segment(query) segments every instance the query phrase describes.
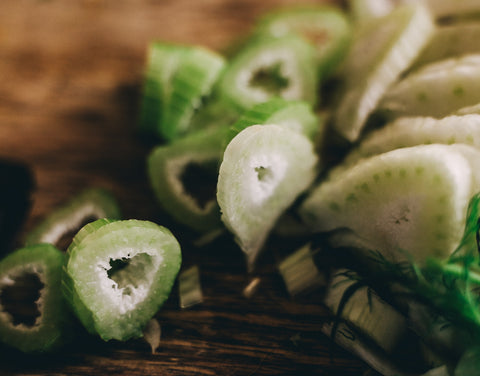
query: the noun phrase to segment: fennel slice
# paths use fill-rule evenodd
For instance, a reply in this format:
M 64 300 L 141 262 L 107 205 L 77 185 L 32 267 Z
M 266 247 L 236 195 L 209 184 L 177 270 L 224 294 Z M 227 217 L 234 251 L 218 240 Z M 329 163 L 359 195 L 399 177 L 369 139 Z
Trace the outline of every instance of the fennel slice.
M 430 14 L 426 8 L 418 4 L 411 4 L 398 7 L 394 11 L 387 15 L 359 30 L 358 36 L 354 42 L 345 61 L 343 72 L 345 79 L 344 93 L 336 109 L 334 116 L 334 126 L 336 131 L 349 141 L 353 142 L 360 136 L 368 117 L 376 107 L 381 98 L 389 87 L 412 62 L 416 58 L 434 30 L 434 25 Z
M 475 182 L 469 160 L 453 146 L 443 145 L 423 145 L 395 150 L 365 159 L 324 181 L 312 190 L 299 209 L 300 215 L 313 231 L 322 232 L 343 228 L 351 229 L 362 241 L 385 254 L 387 258 L 404 260 L 406 251 L 416 261 L 422 263 L 428 255 L 444 258 L 454 251 L 460 240 L 465 223 L 465 215 L 470 198 L 473 194 Z

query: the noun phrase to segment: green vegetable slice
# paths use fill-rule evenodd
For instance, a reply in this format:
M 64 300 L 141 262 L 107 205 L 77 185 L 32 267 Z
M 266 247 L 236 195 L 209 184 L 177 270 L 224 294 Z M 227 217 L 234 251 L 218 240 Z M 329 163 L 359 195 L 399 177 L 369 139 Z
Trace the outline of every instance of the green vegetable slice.
M 304 221 L 315 231 L 323 232 L 347 227 L 367 245 L 367 249 L 380 250 L 389 258 L 402 259 L 402 251 L 408 251 L 415 261 L 423 262 L 427 256 L 447 257 L 459 243 L 465 222 L 465 214 L 469 200 L 474 191 L 478 190 L 470 162 L 457 147 L 445 145 L 423 145 L 414 147 L 398 149 L 362 160 L 350 168 L 344 170 L 318 185 L 302 204 L 299 210 Z
M 345 13 L 337 7 L 325 5 L 301 7 L 280 10 L 275 12 L 271 12 L 260 20 L 257 26 L 257 32 L 262 33 L 269 34 L 275 37 L 282 37 L 293 32 L 300 34 L 312 42 L 316 50 L 316 57 L 320 78 L 323 80 L 335 71 L 345 56 L 351 39 L 351 30 L 350 23 Z
M 424 144 L 430 144 L 434 143 L 447 144 L 461 143 L 471 145 L 480 150 L 480 115 L 474 114 L 469 115 L 459 116 L 454 115 L 439 119 L 428 117 L 405 117 L 399 118 L 366 136 L 355 149 L 350 152 L 343 161 L 342 166 L 350 166 L 357 162 L 359 159 L 382 153 L 399 148 L 407 147 Z
M 274 124 L 283 126 L 297 132 L 302 133 L 306 136 L 311 139 L 315 138 L 319 139 L 323 136 L 324 126 L 321 119 L 314 113 L 312 107 L 307 103 L 303 101 L 290 101 L 280 98 L 273 98 L 265 102 L 255 105 L 243 113 L 237 121 L 233 125 L 230 130 L 228 141 L 234 138 L 237 134 L 248 126 L 260 124 Z
M 168 213 L 179 222 L 188 226 L 199 232 L 206 232 L 222 226 L 220 219 L 220 212 L 216 200 L 216 186 L 218 175 L 218 170 L 225 146 L 225 140 L 229 128 L 219 128 L 210 130 L 200 131 L 169 144 L 155 148 L 150 155 L 147 162 L 149 179 L 157 200 Z
M 480 22 L 476 21 L 465 21 L 444 25 L 439 25 L 436 29 L 429 42 L 415 61 L 409 70 L 413 71 L 424 65 L 449 58 L 462 56 L 468 54 L 480 53 L 480 47 L 477 42 L 480 38 Z
M 312 182 L 316 173 L 315 168 L 317 160 L 311 141 L 303 135 L 277 125 L 253 125 L 243 130 L 230 142 L 225 151 L 223 161 L 220 167 L 217 189 L 217 200 L 221 209 L 223 222 L 234 235 L 241 248 L 246 255 L 248 267 L 252 269 L 255 261 L 277 219 Z
M 217 53 L 201 47 L 191 47 L 185 54 L 183 59 L 179 61 L 177 69 L 171 83 L 172 87 L 170 95 L 166 101 L 167 108 L 165 112 L 165 117 L 161 127 L 161 135 L 168 140 L 172 140 L 185 134 L 189 129 L 193 115 L 204 105 L 204 101 L 209 97 L 219 77 L 225 66 L 225 59 Z
M 61 345 L 66 337 L 69 319 L 68 310 L 61 293 L 61 285 L 62 269 L 65 259 L 65 255 L 53 246 L 48 244 L 40 244 L 18 249 L 0 261 L 0 340 L 6 344 L 25 352 L 40 352 L 54 350 Z
M 358 30 L 358 34 L 346 59 L 344 68 L 345 86 L 343 94 L 334 114 L 334 125 L 337 132 L 349 141 L 355 141 L 360 135 L 368 117 L 375 108 L 387 89 L 412 62 L 418 55 L 429 39 L 434 29 L 434 25 L 429 12 L 421 5 L 410 4 L 399 7 L 389 14 L 375 22 L 370 23 L 365 27 Z
M 149 47 L 144 80 L 139 122 L 139 131 L 144 134 L 160 136 L 162 124 L 165 122 L 165 113 L 172 89 L 172 81 L 180 63 L 184 59 L 189 47 L 178 45 L 174 45 L 162 42 L 152 42 Z
M 315 48 L 303 38 L 295 35 L 287 35 L 280 38 L 265 36 L 255 39 L 244 47 L 233 59 L 227 68 L 219 84 L 219 92 L 225 102 L 238 109 L 244 110 L 258 103 L 264 102 L 273 97 L 279 97 L 289 100 L 303 100 L 314 105 L 317 101 L 318 76 L 316 71 Z
M 132 220 L 111 222 L 99 219 L 99 224 L 93 223 L 79 232 L 80 239 L 74 240 L 68 251 L 68 259 L 65 269 L 63 288 L 65 296 L 80 320 L 91 334 L 97 334 L 106 341 L 111 339 L 124 340 L 135 337 L 141 337 L 143 329 L 168 297 L 181 264 L 180 245 L 168 229 L 147 221 Z
M 424 116 L 443 117 L 463 107 L 474 105 L 480 102 L 480 54 L 472 54 L 457 58 L 453 58 L 429 64 L 411 74 L 390 88 L 379 105 L 379 111 L 386 113 L 391 117 L 406 116 Z
M 143 90 L 139 126 L 140 132 L 161 137 L 167 140 L 172 140 L 187 132 L 193 116 L 203 105 L 205 100 L 210 94 L 225 65 L 225 59 L 218 54 L 203 47 L 192 46 L 172 45 L 161 42 L 155 42 L 150 45 Z
M 30 245 L 40 243 L 50 243 L 61 249 L 65 249 L 69 246 L 64 246 L 65 241 L 69 241 L 77 231 L 87 223 L 102 218 L 120 219 L 121 215 L 117 201 L 109 191 L 99 188 L 91 188 L 85 190 L 73 199 L 54 210 L 51 214 L 35 227 L 27 236 L 25 240 L 25 245 Z

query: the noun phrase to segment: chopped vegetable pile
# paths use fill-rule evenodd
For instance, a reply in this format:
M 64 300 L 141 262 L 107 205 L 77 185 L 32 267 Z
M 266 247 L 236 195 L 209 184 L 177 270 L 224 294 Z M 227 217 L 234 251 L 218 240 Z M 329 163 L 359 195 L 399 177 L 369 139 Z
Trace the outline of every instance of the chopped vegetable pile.
M 350 0 L 348 9 L 327 5 L 278 10 L 260 18 L 249 36 L 228 55 L 199 46 L 177 45 L 162 41 L 152 41 L 148 50 L 139 119 L 139 133 L 157 141 L 146 161 L 152 192 L 160 207 L 179 223 L 194 230 L 205 242 L 227 231 L 245 254 L 246 271 L 254 272 L 260 252 L 268 250 L 270 235 L 298 238 L 303 245 L 278 266 L 291 296 L 322 286 L 326 288 L 324 304 L 331 312 L 331 321 L 324 323 L 323 331 L 383 375 L 472 375 L 472 369 L 480 364 L 480 259 L 478 235 L 480 219 L 480 49 L 476 43 L 480 34 L 479 1 L 431 0 L 418 1 Z M 0 261 L 0 339 L 25 352 L 53 350 L 72 333 L 72 312 L 89 332 L 106 340 L 148 337 L 153 350 L 158 346 L 159 324 L 151 320 L 169 295 L 181 265 L 180 245 L 167 228 L 147 221 L 122 219 L 115 199 L 105 190 L 90 189 L 54 212 L 27 236 L 25 246 Z M 194 267 L 179 274 L 180 299 L 183 309 L 202 302 L 198 268 Z M 32 291 L 34 306 L 19 310 L 14 290 L 17 285 Z M 243 293 L 248 298 L 259 286 L 255 277 Z M 65 235 L 76 235 L 66 242 Z

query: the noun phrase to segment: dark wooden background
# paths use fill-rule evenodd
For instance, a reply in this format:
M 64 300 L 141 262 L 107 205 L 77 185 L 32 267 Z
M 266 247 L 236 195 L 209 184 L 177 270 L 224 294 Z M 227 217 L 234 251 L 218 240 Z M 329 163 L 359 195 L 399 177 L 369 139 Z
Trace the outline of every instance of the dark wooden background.
M 27 231 L 52 209 L 88 186 L 100 186 L 111 190 L 120 202 L 125 218 L 151 219 L 170 226 L 169 221 L 155 205 L 145 174 L 145 157 L 151 148 L 135 136 L 135 125 L 138 99 L 147 44 L 154 38 L 189 44 L 201 44 L 221 51 L 249 30 L 257 16 L 277 6 L 296 4 L 295 0 L 47 0 L 0 0 L 0 157 L 10 157 L 24 161 L 32 167 L 37 183 L 33 206 L 23 232 Z M 341 349 L 330 347 L 330 341 L 319 331 L 326 314 L 315 294 L 295 300 L 289 297 L 274 265 L 278 259 L 274 252 L 267 252 L 261 260 L 257 273 L 262 281 L 258 292 L 251 300 L 242 297 L 242 290 L 252 276 L 246 274 L 242 254 L 229 240 L 199 251 L 184 242 L 184 266 L 199 264 L 205 300 L 203 304 L 188 310 L 179 310 L 176 290 L 157 317 L 162 326 L 162 341 L 157 353 L 152 354 L 147 344 L 140 340 L 106 343 L 79 333 L 79 339 L 54 356 L 26 356 L 7 350 L 0 351 L 0 375 L 362 375 L 368 368 Z M 185 237 L 183 230 L 172 225 L 176 236 Z

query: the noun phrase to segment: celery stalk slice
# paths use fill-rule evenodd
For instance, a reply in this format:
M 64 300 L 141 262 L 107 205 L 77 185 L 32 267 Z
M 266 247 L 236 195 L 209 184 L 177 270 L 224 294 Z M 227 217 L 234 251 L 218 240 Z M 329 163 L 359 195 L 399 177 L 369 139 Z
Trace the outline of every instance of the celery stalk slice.
M 216 199 L 215 191 L 218 174 L 218 170 L 223 154 L 228 127 L 209 130 L 200 131 L 168 144 L 155 148 L 150 155 L 147 162 L 149 179 L 157 200 L 162 208 L 179 222 L 186 225 L 199 232 L 211 231 L 222 226 L 220 219 L 220 212 Z
M 165 121 L 165 115 L 167 104 L 171 94 L 173 77 L 176 72 L 181 61 L 184 59 L 189 47 L 178 45 L 174 45 L 162 42 L 152 42 L 148 49 L 148 54 L 145 71 L 142 94 L 142 100 L 140 108 L 139 129 L 142 134 L 161 136 L 160 132 L 162 125 Z
M 345 13 L 337 7 L 325 5 L 314 6 L 298 7 L 271 12 L 259 20 L 255 30 L 259 33 L 267 33 L 275 37 L 282 37 L 293 32 L 298 33 L 308 39 L 315 46 L 318 69 L 321 80 L 331 75 L 339 66 L 346 54 L 351 38 L 351 28 L 350 23 Z
M 277 219 L 312 182 L 316 174 L 315 169 L 317 159 L 311 141 L 303 135 L 277 125 L 253 125 L 243 130 L 230 142 L 225 151 L 224 158 L 220 167 L 217 189 L 217 198 L 222 214 L 222 219 L 227 227 L 234 235 L 240 247 L 246 255 L 249 269 L 253 268 L 256 259 Z
M 99 188 L 91 188 L 85 190 L 68 202 L 57 208 L 51 213 L 30 232 L 26 237 L 25 244 L 30 245 L 40 243 L 50 243 L 60 248 L 60 244 L 63 237 L 76 232 L 87 223 L 102 218 L 120 219 L 121 215 L 117 201 L 110 192 Z
M 68 251 L 68 260 L 66 264 L 63 282 L 64 295 L 79 319 L 90 333 L 97 334 L 106 341 L 111 339 L 124 340 L 142 336 L 143 329 L 168 297 L 180 267 L 181 260 L 180 245 L 168 229 L 147 221 L 132 220 L 111 222 L 100 219 L 99 226 L 92 224 L 80 232 L 80 239 L 73 242 Z
M 349 141 L 353 142 L 359 137 L 365 125 L 367 119 L 391 84 L 395 82 L 402 72 L 407 69 L 420 52 L 429 39 L 434 29 L 434 24 L 430 14 L 426 8 L 418 4 L 411 4 L 398 7 L 388 15 L 359 29 L 358 34 L 346 59 L 344 66 L 345 85 L 343 94 L 334 114 L 334 125 L 337 132 Z
M 446 257 L 453 252 L 460 241 L 463 228 L 465 224 L 465 215 L 471 195 L 480 188 L 469 158 L 454 145 L 423 145 L 395 150 L 365 159 L 322 182 L 314 189 L 302 204 L 299 210 L 304 221 L 315 231 L 323 232 L 343 228 L 349 228 L 368 245 L 368 249 L 381 250 L 387 258 L 404 260 L 405 256 L 401 251 L 407 251 L 415 261 L 422 262 L 429 256 Z
M 303 101 L 290 101 L 280 98 L 273 98 L 265 102 L 255 105 L 243 113 L 237 121 L 232 126 L 230 130 L 228 141 L 234 138 L 240 132 L 248 126 L 260 124 L 274 124 L 286 127 L 294 131 L 302 133 L 310 139 L 318 138 L 322 138 L 324 130 L 324 125 L 321 120 L 313 111 L 312 107 L 307 103 Z
M 258 103 L 264 102 L 273 97 L 279 97 L 290 100 L 303 100 L 314 105 L 317 101 L 317 90 L 318 78 L 315 60 L 315 48 L 303 38 L 295 35 L 287 35 L 280 38 L 265 36 L 256 38 L 239 51 L 226 69 L 222 78 L 219 83 L 219 94 L 225 102 L 238 109 L 244 110 Z
M 471 54 L 456 58 L 452 58 L 429 64 L 414 72 L 391 87 L 386 93 L 378 107 L 378 111 L 383 112 L 391 117 L 408 116 L 429 116 L 441 118 L 463 107 L 474 105 L 480 102 L 480 54 Z
M 161 135 L 168 140 L 172 140 L 181 136 L 188 132 L 193 115 L 204 105 L 203 101 L 210 96 L 212 90 L 225 66 L 225 59 L 220 55 L 205 48 L 197 47 L 191 47 L 183 56 L 172 79 L 170 96 L 165 100 L 166 106 L 165 116 L 161 126 Z
M 395 5 L 392 0 L 349 0 L 348 3 L 349 7 L 349 11 L 355 23 L 359 25 L 371 22 L 382 17 L 386 16 L 394 10 Z
M 22 248 L 15 251 L 0 261 L 0 340 L 6 344 L 25 352 L 40 352 L 53 350 L 59 347 L 65 340 L 70 317 L 61 292 L 62 267 L 65 260 L 65 255 L 53 246 L 49 244 L 40 244 Z

